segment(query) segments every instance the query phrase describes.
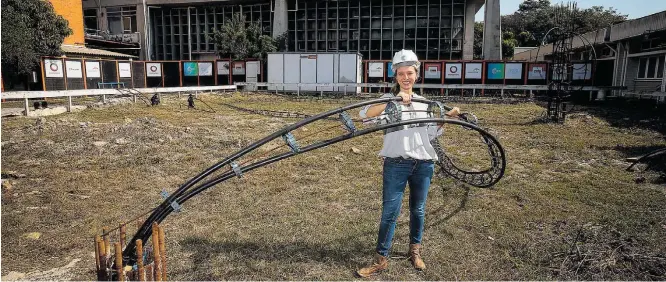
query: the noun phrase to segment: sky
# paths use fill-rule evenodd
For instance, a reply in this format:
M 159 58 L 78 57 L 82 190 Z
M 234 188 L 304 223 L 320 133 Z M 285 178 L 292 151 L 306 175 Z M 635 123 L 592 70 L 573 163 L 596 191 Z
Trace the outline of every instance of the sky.
M 612 7 L 617 10 L 620 14 L 627 14 L 629 19 L 633 19 L 638 18 L 655 13 L 666 10 L 666 0 L 577 0 L 578 6 L 583 9 L 593 6 L 597 6 Z M 500 0 L 500 5 L 501 15 L 511 14 L 517 10 L 519 5 L 524 0 Z M 478 11 L 475 17 L 475 21 L 483 21 L 484 11 L 485 6 Z M 570 1 L 551 0 L 551 3 L 566 3 Z

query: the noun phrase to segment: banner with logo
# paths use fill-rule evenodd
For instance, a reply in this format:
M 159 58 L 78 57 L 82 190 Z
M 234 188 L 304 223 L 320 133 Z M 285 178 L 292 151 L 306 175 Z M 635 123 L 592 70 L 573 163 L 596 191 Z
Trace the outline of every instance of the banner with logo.
M 100 64 L 99 62 L 85 62 L 86 72 L 86 77 L 89 78 L 99 78 L 101 77 Z
M 146 76 L 149 77 L 161 77 L 162 75 L 161 63 L 146 63 Z
M 424 66 L 424 78 L 427 79 L 437 79 L 441 80 L 441 64 L 437 63 L 425 63 Z
M 120 63 L 119 61 L 118 66 L 119 76 L 122 78 L 128 78 L 132 77 L 131 72 L 131 64 L 129 63 Z
M 62 60 L 56 59 L 45 59 L 44 61 L 45 75 L 47 77 L 57 77 L 62 78 L 63 76 L 63 71 Z
M 488 63 L 487 68 L 488 66 L 487 77 L 489 79 L 504 79 L 504 75 L 505 65 L 504 63 Z
M 572 79 L 575 80 L 587 80 L 591 78 L 592 66 L 591 64 L 584 64 L 580 63 L 578 64 L 573 64 Z
M 183 72 L 184 76 L 198 76 L 198 66 L 197 62 L 184 62 L 183 65 Z
M 546 78 L 547 65 L 545 64 L 531 64 L 529 65 L 528 74 L 528 80 L 545 80 Z
M 220 75 L 229 75 L 230 66 L 228 61 L 218 61 L 217 64 L 217 74 Z
M 466 63 L 465 66 L 465 79 L 481 79 L 482 77 L 482 63 Z
M 384 76 L 384 67 L 382 62 L 370 62 L 368 65 L 368 77 L 378 77 L 383 78 Z
M 445 79 L 462 79 L 462 73 L 463 69 L 462 67 L 462 63 L 446 63 L 445 68 L 446 68 Z
M 522 72 L 523 64 L 521 63 L 506 63 L 505 66 L 505 78 L 508 79 L 522 79 Z
M 243 62 L 233 62 L 233 75 L 245 75 L 246 73 L 245 67 L 245 63 Z
M 212 62 L 199 62 L 198 65 L 199 71 L 199 75 L 202 76 L 212 76 L 213 72 L 213 69 Z
M 79 61 L 65 61 L 65 65 L 67 69 L 66 73 L 68 78 L 83 78 L 82 63 Z

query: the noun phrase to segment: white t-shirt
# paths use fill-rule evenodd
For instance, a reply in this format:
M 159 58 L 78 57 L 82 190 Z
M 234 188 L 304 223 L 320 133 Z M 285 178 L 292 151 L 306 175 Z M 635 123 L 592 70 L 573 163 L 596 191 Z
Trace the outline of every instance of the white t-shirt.
M 383 147 L 379 154 L 381 156 L 394 158 L 399 157 L 416 159 L 421 160 L 438 160 L 436 152 L 429 141 L 442 134 L 442 129 L 438 130 L 438 125 L 431 123 L 426 125 L 416 124 L 400 127 L 395 127 L 387 130 L 384 138 Z M 413 102 L 408 106 L 398 102 L 401 107 L 402 113 L 402 120 L 405 120 L 432 117 L 428 111 L 428 104 Z M 375 122 L 385 123 L 388 121 L 384 110 L 379 116 L 375 118 Z M 359 114 L 361 118 L 367 119 L 367 111 L 372 105 L 368 105 L 361 110 Z M 396 97 L 391 93 L 385 94 L 380 98 L 385 98 Z M 424 98 L 416 94 L 412 94 L 412 98 Z

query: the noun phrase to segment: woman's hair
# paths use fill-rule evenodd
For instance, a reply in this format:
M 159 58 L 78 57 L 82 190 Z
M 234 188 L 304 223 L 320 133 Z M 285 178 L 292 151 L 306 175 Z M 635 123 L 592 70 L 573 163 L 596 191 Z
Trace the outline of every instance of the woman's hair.
M 396 71 L 394 73 L 393 81 L 394 85 L 391 87 L 390 92 L 392 94 L 395 96 L 397 96 L 400 92 L 401 89 L 399 84 L 396 78 L 397 74 L 397 68 Z M 417 75 L 417 81 L 419 77 L 419 69 L 415 67 L 417 66 L 411 66 L 415 68 Z

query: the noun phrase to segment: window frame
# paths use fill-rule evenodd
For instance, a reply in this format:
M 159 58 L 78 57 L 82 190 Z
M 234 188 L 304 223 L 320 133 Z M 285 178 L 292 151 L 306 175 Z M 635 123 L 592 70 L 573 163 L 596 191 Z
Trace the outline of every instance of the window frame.
M 638 69 L 636 79 L 643 80 L 661 80 L 663 77 L 664 64 L 666 60 L 666 54 L 661 54 L 656 56 L 650 56 L 639 58 Z M 647 76 L 651 71 L 653 72 L 653 76 Z M 655 64 L 650 68 L 651 62 Z M 660 68 L 663 71 L 659 72 Z

